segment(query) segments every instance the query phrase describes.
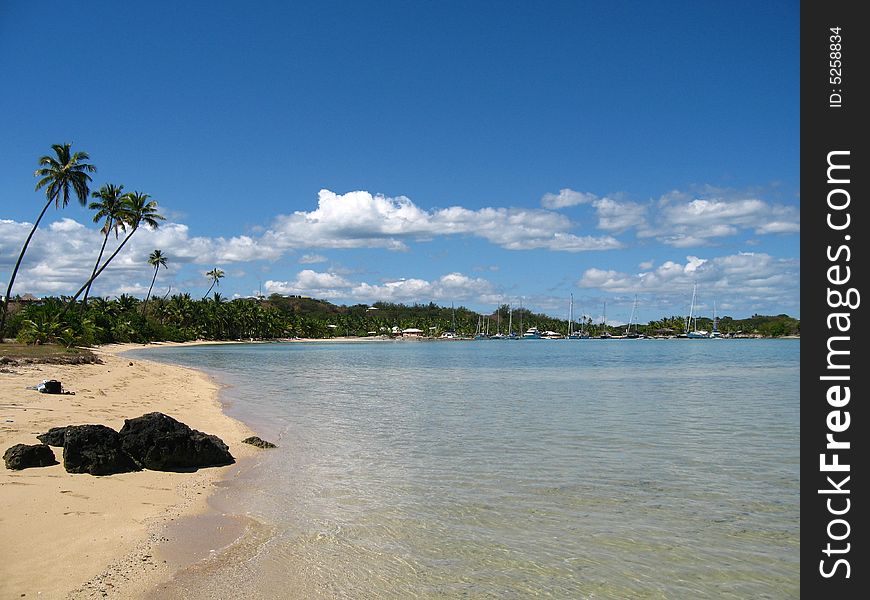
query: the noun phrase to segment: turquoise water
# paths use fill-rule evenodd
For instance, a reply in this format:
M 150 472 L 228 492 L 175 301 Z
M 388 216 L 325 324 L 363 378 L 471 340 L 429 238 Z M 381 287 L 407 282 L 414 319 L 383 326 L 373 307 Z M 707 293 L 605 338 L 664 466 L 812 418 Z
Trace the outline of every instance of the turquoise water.
M 201 573 L 209 589 L 261 598 L 796 598 L 799 594 L 799 340 L 525 340 L 515 341 L 255 344 L 156 349 L 139 356 L 203 368 L 228 386 L 223 393 L 231 414 L 250 424 L 260 436 L 277 442 L 281 448 L 265 453 L 229 494 L 233 509 L 257 519 L 268 533 L 244 558 Z

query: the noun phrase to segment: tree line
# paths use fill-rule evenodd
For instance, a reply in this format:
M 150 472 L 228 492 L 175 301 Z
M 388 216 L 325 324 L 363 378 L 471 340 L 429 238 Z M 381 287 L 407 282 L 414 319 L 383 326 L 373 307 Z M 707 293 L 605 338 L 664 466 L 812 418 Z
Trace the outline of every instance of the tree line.
M 421 329 L 424 336 L 437 337 L 448 330 L 462 337 L 472 337 L 486 325 L 489 334 L 509 332 L 508 325 L 515 334 L 530 326 L 567 334 L 566 320 L 503 305 L 489 314 L 482 314 L 465 307 L 444 307 L 433 303 L 408 305 L 379 302 L 372 305 L 336 305 L 324 300 L 274 295 L 264 298 L 247 298 L 228 300 L 215 292 L 209 298 L 194 299 L 187 292 L 141 299 L 126 294 L 113 299 L 93 297 L 85 307 L 80 301 L 77 309 L 62 314 L 69 298 L 50 298 L 22 304 L 11 315 L 7 331 L 23 343 L 60 343 L 68 346 L 131 342 L 211 340 L 255 340 L 290 338 L 322 339 L 335 337 L 396 336 L 405 328 Z M 755 315 L 746 319 L 720 318 L 718 329 L 724 334 L 739 334 L 777 337 L 800 334 L 800 321 L 786 315 L 766 316 Z M 638 333 L 652 336 L 680 333 L 685 329 L 685 317 L 672 316 L 636 326 Z M 575 322 L 573 330 L 584 330 L 594 337 L 606 332 L 612 335 L 625 334 L 626 326 L 605 326 L 586 319 Z M 700 318 L 697 327 L 711 330 L 713 320 Z

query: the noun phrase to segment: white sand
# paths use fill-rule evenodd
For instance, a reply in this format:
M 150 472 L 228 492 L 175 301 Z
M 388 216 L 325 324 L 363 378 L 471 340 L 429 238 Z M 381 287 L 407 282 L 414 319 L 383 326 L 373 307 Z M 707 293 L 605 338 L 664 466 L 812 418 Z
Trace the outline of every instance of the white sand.
M 204 513 L 215 482 L 239 471 L 239 464 L 201 470 L 191 474 L 147 471 L 99 477 L 67 473 L 62 465 L 13 471 L 0 464 L 0 598 L 136 598 L 171 576 L 170 568 L 153 553 L 165 525 L 179 518 Z M 7 372 L 0 372 L 0 454 L 15 443 L 39 444 L 35 436 L 53 427 L 77 424 L 104 424 L 118 431 L 128 419 L 159 410 L 196 429 L 222 438 L 237 461 L 260 451 L 240 441 L 252 433 L 243 424 L 224 415 L 218 400 L 218 385 L 204 374 L 191 369 L 117 356 L 121 352 L 143 346 L 121 345 L 97 349 L 103 365 L 46 365 L 2 366 Z M 57 379 L 75 395 L 46 395 L 26 388 L 46 379 Z M 62 462 L 62 448 L 53 448 L 57 459 Z

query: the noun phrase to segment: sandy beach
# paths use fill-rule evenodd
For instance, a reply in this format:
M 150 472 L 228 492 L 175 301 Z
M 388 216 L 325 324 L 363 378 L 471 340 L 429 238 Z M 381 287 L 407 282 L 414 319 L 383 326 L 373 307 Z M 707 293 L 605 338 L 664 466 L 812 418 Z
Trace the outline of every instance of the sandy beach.
M 104 364 L 80 365 L 27 364 L 2 366 L 0 373 L 0 449 L 4 451 L 14 444 L 39 444 L 35 436 L 52 427 L 79 424 L 102 424 L 118 430 L 125 420 L 159 410 L 203 432 L 217 435 L 229 446 L 237 464 L 183 473 L 145 471 L 100 477 L 66 473 L 62 464 L 16 471 L 0 468 L 0 598 L 140 598 L 161 582 L 169 579 L 177 566 L 166 562 L 156 550 L 160 542 L 171 542 L 167 527 L 186 517 L 204 514 L 210 509 L 206 501 L 217 482 L 238 473 L 244 460 L 261 451 L 240 441 L 254 433 L 222 412 L 218 397 L 219 385 L 196 370 L 119 356 L 122 352 L 144 346 L 131 344 L 102 347 L 96 350 Z M 72 395 L 43 394 L 29 388 L 46 379 L 58 379 Z M 62 463 L 62 448 L 53 448 L 56 458 Z

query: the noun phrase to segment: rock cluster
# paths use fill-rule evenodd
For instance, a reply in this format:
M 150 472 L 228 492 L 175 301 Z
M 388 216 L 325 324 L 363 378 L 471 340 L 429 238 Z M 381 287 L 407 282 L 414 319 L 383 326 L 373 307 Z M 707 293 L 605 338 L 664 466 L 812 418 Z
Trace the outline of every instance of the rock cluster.
M 103 425 L 74 425 L 54 428 L 36 437 L 44 443 L 31 446 L 19 444 L 8 449 L 4 455 L 7 468 L 14 469 L 57 464 L 54 454 L 49 446 L 63 446 L 63 466 L 69 473 L 89 473 L 93 475 L 106 475 L 145 469 L 163 471 L 187 471 L 199 468 L 231 464 L 235 462 L 226 444 L 218 437 L 195 430 L 165 414 L 154 412 L 132 419 L 127 419 L 121 430 L 117 431 Z

